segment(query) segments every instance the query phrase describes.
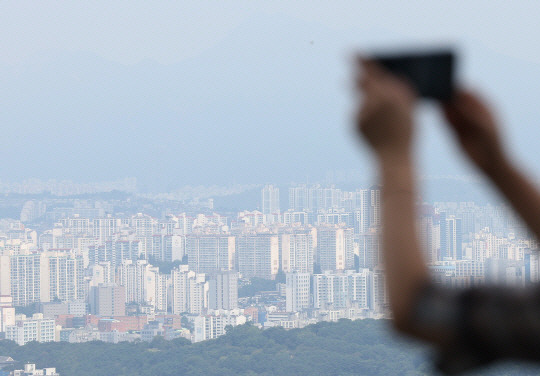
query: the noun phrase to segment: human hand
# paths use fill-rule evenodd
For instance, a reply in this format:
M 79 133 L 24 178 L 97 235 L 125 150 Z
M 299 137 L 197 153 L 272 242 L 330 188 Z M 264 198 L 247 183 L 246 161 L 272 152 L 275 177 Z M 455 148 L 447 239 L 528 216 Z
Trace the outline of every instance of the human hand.
M 409 154 L 411 145 L 413 130 L 413 116 L 414 104 L 416 96 L 414 91 L 406 81 L 390 73 L 371 60 L 361 60 L 362 73 L 357 81 L 358 87 L 363 95 L 363 99 L 356 119 L 357 130 L 368 143 L 380 160 L 384 161 L 388 158 L 400 157 Z
M 479 98 L 475 94 L 462 90 L 457 92 L 454 98 L 450 101 L 442 105 L 443 112 L 451 128 L 453 129 L 462 148 L 472 161 L 476 165 L 485 172 L 490 173 L 492 168 L 497 168 L 498 162 L 504 158 L 504 154 L 501 143 L 497 125 L 492 113 L 486 104 Z

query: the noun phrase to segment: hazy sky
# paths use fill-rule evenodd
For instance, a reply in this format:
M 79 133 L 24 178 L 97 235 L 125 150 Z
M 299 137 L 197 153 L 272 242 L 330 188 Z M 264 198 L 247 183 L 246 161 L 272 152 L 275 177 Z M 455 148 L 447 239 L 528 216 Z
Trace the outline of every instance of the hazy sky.
M 207 1 L 152 2 L 144 1 L 46 1 L 40 2 L 4 1 L 0 4 L 1 62 L 15 64 L 44 50 L 86 51 L 120 63 L 131 64 L 148 58 L 163 64 L 175 63 L 213 47 L 225 38 L 227 34 L 247 20 L 262 15 L 274 15 L 293 18 L 335 29 L 354 32 L 349 41 L 335 40 L 338 45 L 354 42 L 358 43 L 435 41 L 468 42 L 477 41 L 501 53 L 540 64 L 540 50 L 533 47 L 540 44 L 540 35 L 537 16 L 540 6 L 537 1 L 522 1 L 510 4 L 506 1 L 427 1 L 307 1 L 303 2 L 263 1 L 229 1 L 225 2 Z M 383 30 L 389 33 L 382 38 L 371 34 L 370 30 Z
M 460 53 L 460 80 L 486 93 L 499 112 L 513 151 L 532 171 L 540 164 L 536 146 L 540 137 L 538 98 L 540 91 L 540 32 L 537 19 L 540 9 L 539 2 L 462 1 L 232 2 L 136 2 L 43 2 L 5 1 L 0 3 L 0 121 L 3 127 L 0 153 L 4 174 L 0 179 L 16 181 L 31 177 L 95 181 L 134 176 L 153 190 L 166 190 L 187 184 L 212 184 L 276 182 L 323 178 L 328 170 L 357 168 L 370 175 L 370 164 L 366 152 L 358 153 L 351 137 L 349 119 L 351 107 L 349 58 L 355 50 L 387 49 L 392 47 L 443 44 L 457 47 Z M 420 160 L 423 174 L 470 174 L 465 164 L 451 162 L 454 158 L 452 146 L 438 124 L 436 111 L 428 107 L 421 110 Z

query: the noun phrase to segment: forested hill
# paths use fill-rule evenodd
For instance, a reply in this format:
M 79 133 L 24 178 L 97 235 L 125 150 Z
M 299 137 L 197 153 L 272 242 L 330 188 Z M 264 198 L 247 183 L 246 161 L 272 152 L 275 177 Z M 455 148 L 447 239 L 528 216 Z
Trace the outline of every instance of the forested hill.
M 10 356 L 20 362 L 33 362 L 40 367 L 55 367 L 62 376 L 130 375 L 160 376 L 179 375 L 230 376 L 245 375 L 322 375 L 431 375 L 431 368 L 424 351 L 417 346 L 400 341 L 389 335 L 384 321 L 364 320 L 352 321 L 342 320 L 337 323 L 322 322 L 305 328 L 286 331 L 280 327 L 262 331 L 251 325 L 240 326 L 230 330 L 228 334 L 217 339 L 193 344 L 184 339 L 169 341 L 158 339 L 151 342 L 109 344 L 101 342 L 71 344 L 64 342 L 39 344 L 31 343 L 20 347 L 9 341 L 0 341 L 0 355 Z M 499 370 L 488 374 L 507 375 L 528 375 L 538 374 L 538 369 L 529 371 L 514 367 L 510 370 Z

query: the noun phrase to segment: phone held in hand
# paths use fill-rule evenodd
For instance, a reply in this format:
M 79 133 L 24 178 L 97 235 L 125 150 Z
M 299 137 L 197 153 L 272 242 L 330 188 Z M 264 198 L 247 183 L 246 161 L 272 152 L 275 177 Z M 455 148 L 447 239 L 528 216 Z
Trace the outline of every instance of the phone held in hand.
M 448 100 L 452 97 L 454 90 L 454 82 L 455 54 L 450 50 L 433 50 L 429 51 L 412 51 L 404 53 L 388 54 L 377 54 L 372 58 L 394 74 L 405 77 L 414 87 L 418 93 L 420 97 L 442 101 Z

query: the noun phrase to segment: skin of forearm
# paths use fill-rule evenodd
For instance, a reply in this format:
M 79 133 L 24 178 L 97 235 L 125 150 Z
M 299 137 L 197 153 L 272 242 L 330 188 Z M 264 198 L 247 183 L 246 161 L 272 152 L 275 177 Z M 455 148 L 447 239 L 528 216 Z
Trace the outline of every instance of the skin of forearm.
M 382 232 L 383 254 L 385 265 L 388 291 L 395 325 L 401 331 L 410 332 L 410 321 L 414 303 L 419 291 L 429 281 L 429 276 L 417 237 L 415 225 L 415 189 L 412 157 L 409 152 L 390 154 L 380 159 L 380 169 L 382 188 L 382 220 L 383 228 Z
M 485 171 L 486 175 L 492 180 L 499 190 L 505 197 L 535 235 L 537 239 L 540 239 L 540 195 L 537 189 L 529 179 L 506 157 L 501 157 L 492 163 L 493 167 Z

